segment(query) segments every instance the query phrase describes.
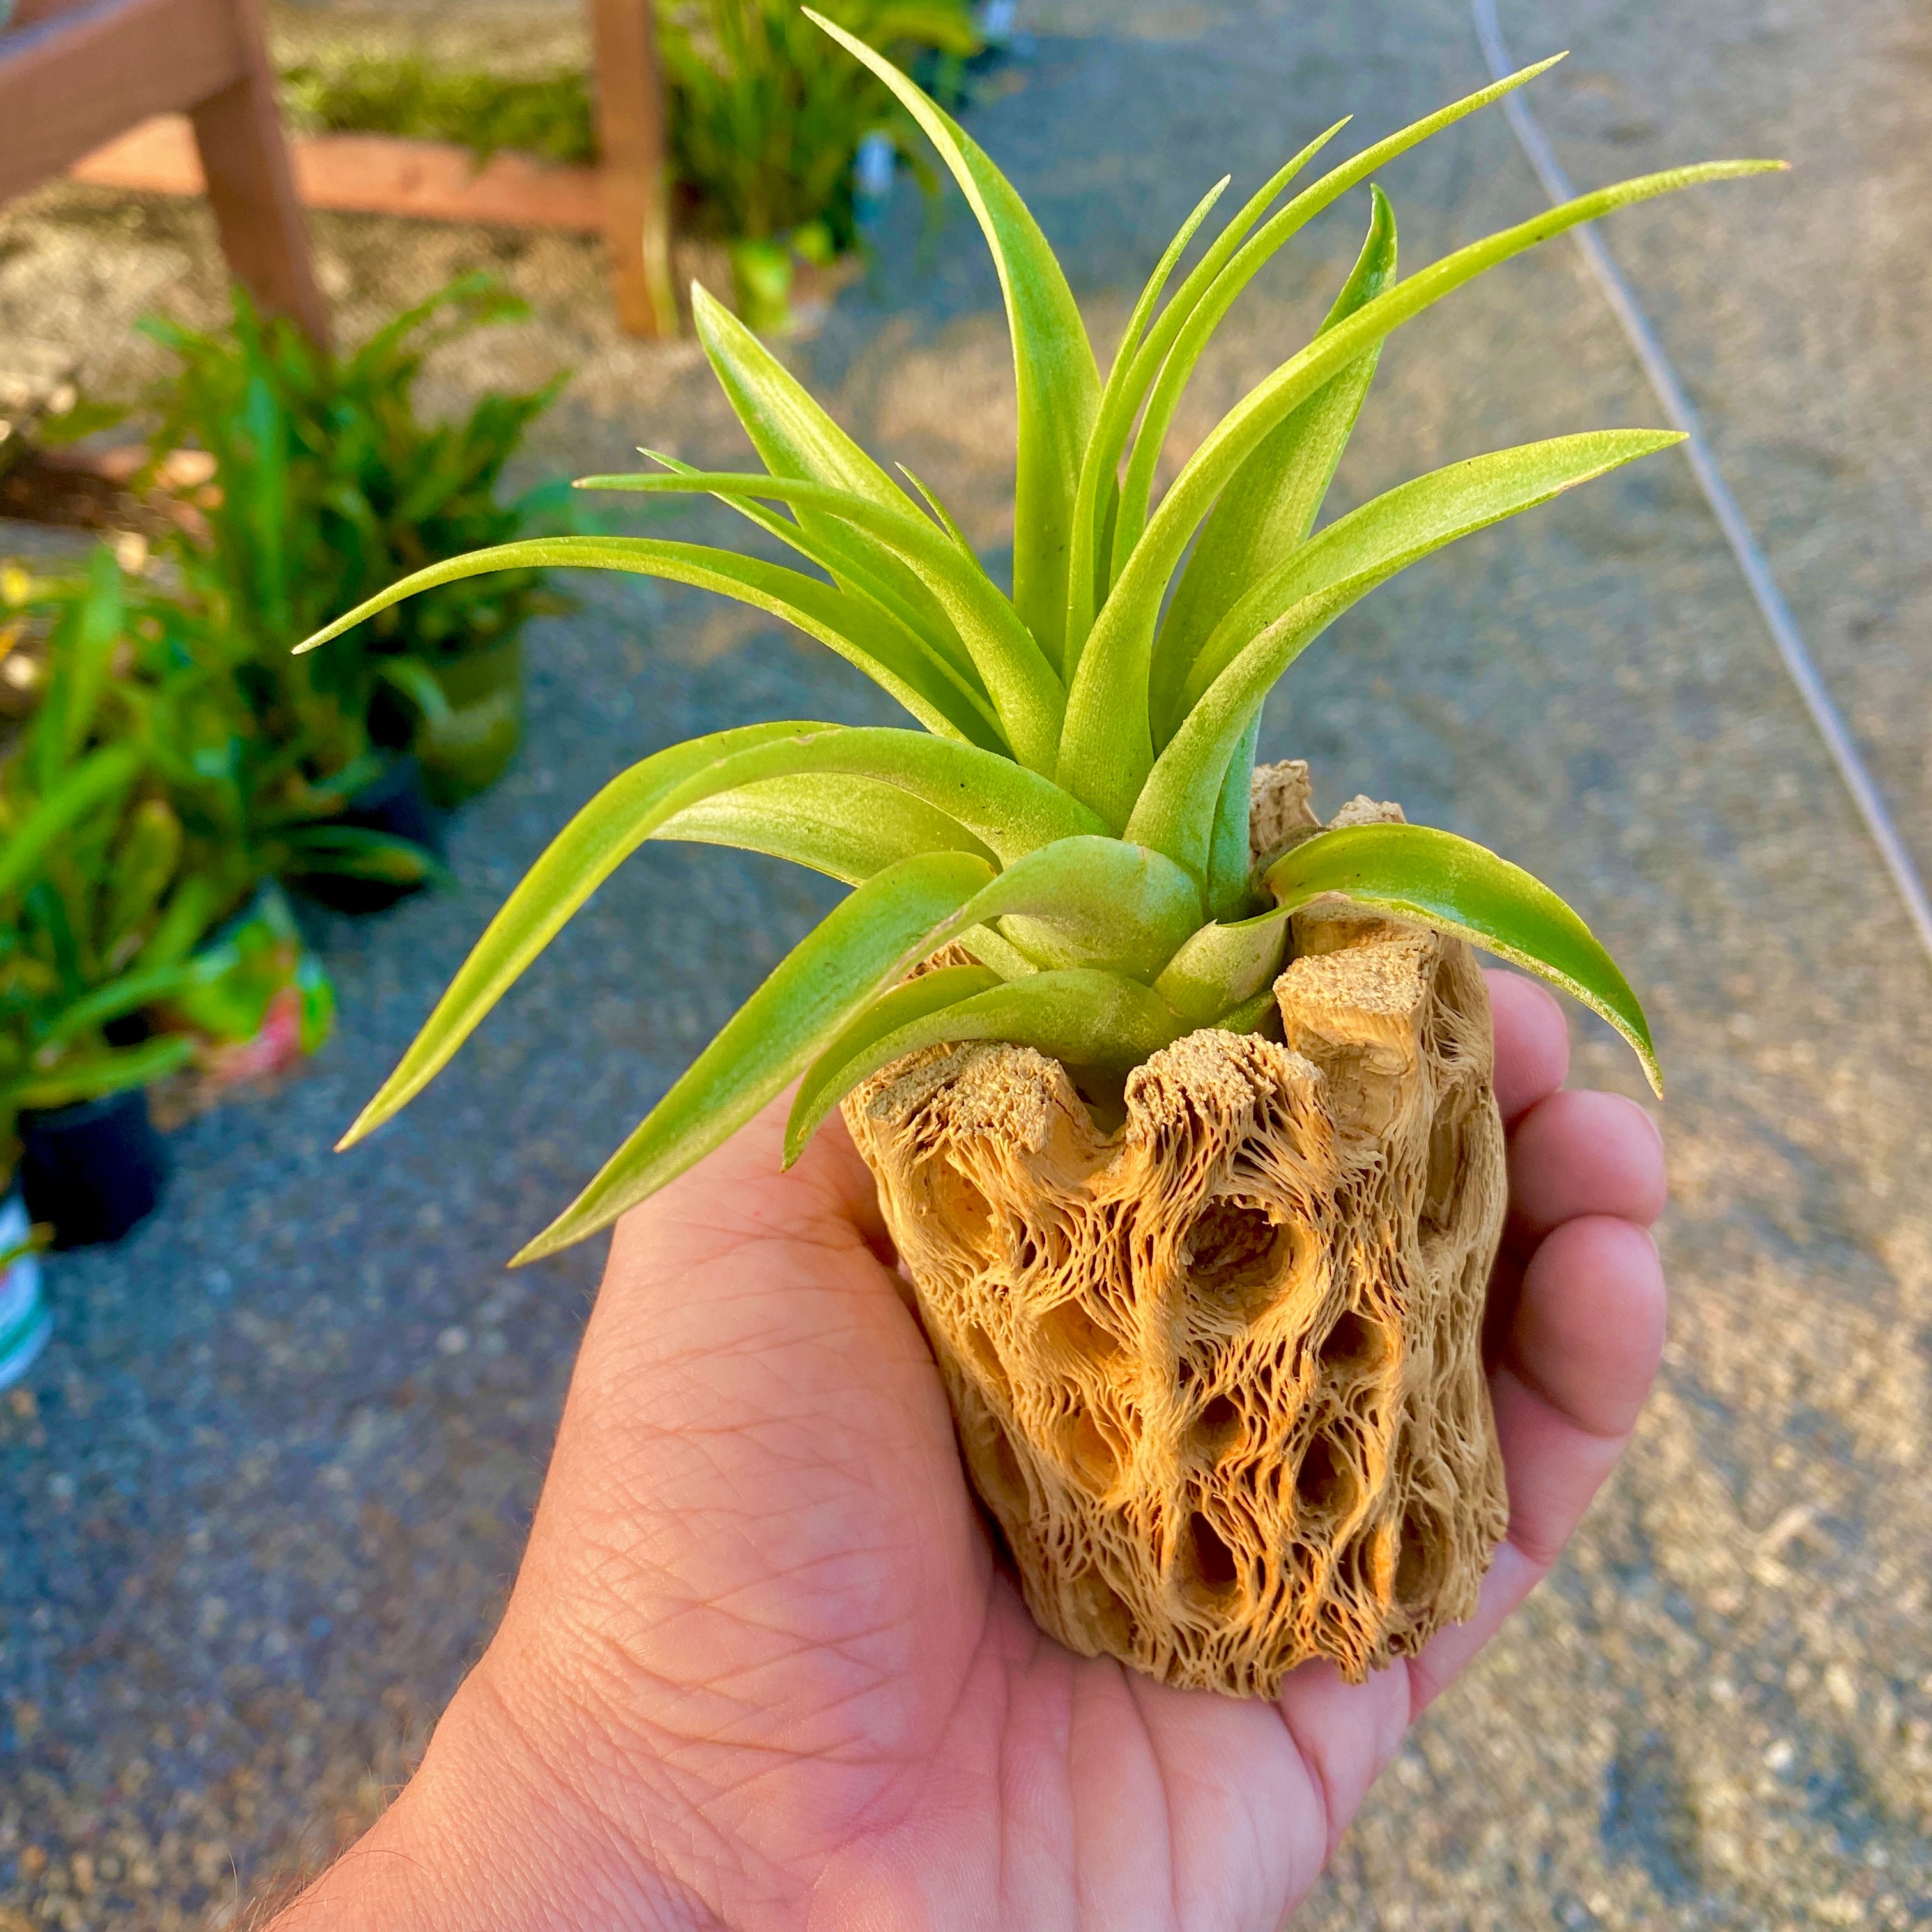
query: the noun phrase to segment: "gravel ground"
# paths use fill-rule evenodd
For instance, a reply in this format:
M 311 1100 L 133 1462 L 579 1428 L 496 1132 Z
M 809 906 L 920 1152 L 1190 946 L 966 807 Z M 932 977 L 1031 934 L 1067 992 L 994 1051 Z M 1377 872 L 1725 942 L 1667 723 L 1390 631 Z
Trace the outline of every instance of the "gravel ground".
M 1312 1928 L 1905 1927 L 1932 1921 L 1932 1654 L 1924 1582 L 1932 1297 L 1928 968 L 1679 458 L 1663 457 L 1448 553 L 1351 614 L 1277 696 L 1264 752 L 1310 757 L 1329 802 L 1364 789 L 1506 850 L 1584 907 L 1648 998 L 1668 1072 L 1673 1205 L 1662 1235 L 1677 1298 L 1664 1373 L 1632 1456 L 1557 1575 L 1415 1735 L 1296 1923 Z M 580 612 L 534 637 L 530 743 L 509 781 L 458 822 L 448 895 L 320 934 L 344 998 L 341 1031 L 306 1079 L 182 1129 L 165 1210 L 122 1248 L 58 1262 L 58 1341 L 0 1424 L 0 1929 L 217 1924 L 274 1870 L 321 1856 L 378 1810 L 490 1629 L 519 1549 L 600 1251 L 505 1276 L 499 1262 L 584 1176 L 828 899 L 826 888 L 760 860 L 650 848 L 598 898 L 406 1120 L 353 1158 L 326 1151 L 524 863 L 593 786 L 630 759 L 695 731 L 760 716 L 884 718 L 884 704 L 832 660 L 692 594 L 592 582 Z M 1506 0 L 1504 24 L 1520 58 L 1572 44 L 1537 106 L 1581 183 L 1718 152 L 1782 152 L 1797 170 L 1622 217 L 1607 235 L 1648 301 L 1820 658 L 1928 868 L 1928 493 L 1926 145 L 1900 140 L 1932 60 L 1932 27 L 1900 0 L 1708 0 L 1696 9 Z M 1034 8 L 1038 57 L 974 125 L 1037 206 L 1104 338 L 1172 227 L 1223 165 L 1245 183 L 1337 111 L 1367 139 L 1484 77 L 1456 0 L 1292 9 L 1276 0 L 1064 0 Z M 319 220 L 320 260 L 346 327 L 476 261 L 494 262 L 537 305 L 537 320 L 439 368 L 446 393 L 573 364 L 579 377 L 530 453 L 532 473 L 613 465 L 644 436 L 700 459 L 735 446 L 694 351 L 626 344 L 602 318 L 595 252 L 573 242 Z M 1010 386 L 992 276 L 956 202 L 935 236 L 901 206 L 882 270 L 843 296 L 794 356 L 858 430 L 932 482 L 990 555 L 1010 541 Z M 1346 505 L 1417 469 L 1536 435 L 1658 418 L 1614 326 L 1562 242 L 1484 282 L 1391 344 L 1339 490 Z M 139 374 L 122 322 L 150 304 L 206 315 L 218 293 L 199 214 L 60 189 L 0 217 L 0 344 L 18 333 L 83 342 L 97 382 Z M 1502 122 L 1485 118 L 1388 171 L 1410 267 L 1538 206 Z M 1317 319 L 1358 240 L 1354 208 L 1301 237 L 1244 301 L 1180 424 L 1191 440 Z M 1579 1020 L 1580 1075 L 1636 1092 L 1636 1069 L 1602 1029 Z

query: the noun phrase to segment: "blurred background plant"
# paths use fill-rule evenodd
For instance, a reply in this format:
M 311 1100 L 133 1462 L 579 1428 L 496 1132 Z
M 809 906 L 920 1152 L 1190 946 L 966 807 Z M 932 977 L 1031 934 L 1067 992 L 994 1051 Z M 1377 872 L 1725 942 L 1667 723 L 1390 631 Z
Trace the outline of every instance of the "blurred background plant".
M 187 1062 L 192 1042 L 179 1036 L 145 1037 L 137 1016 L 180 988 L 192 950 L 225 908 L 221 872 L 189 852 L 183 824 L 153 768 L 149 692 L 131 677 L 119 595 L 121 572 L 110 550 L 98 552 L 82 590 L 53 602 L 39 708 L 0 774 L 0 1126 L 10 1144 L 22 1110 L 55 1109 L 144 1084 Z M 13 578 L 7 586 L 16 610 L 6 629 L 10 649 L 23 637 L 38 602 L 33 585 Z
M 938 186 L 910 118 L 881 82 L 848 58 L 806 17 L 796 0 L 662 0 L 659 14 L 673 174 L 693 205 L 694 225 L 730 246 L 738 313 L 755 330 L 782 327 L 788 318 L 793 258 L 821 264 L 852 250 L 859 241 L 854 207 L 856 164 L 865 142 L 889 142 L 930 198 Z M 968 0 L 824 0 L 826 16 L 908 68 L 938 56 L 964 62 L 982 46 Z
M 524 311 L 493 279 L 464 277 L 338 356 L 236 294 L 231 323 L 214 332 L 152 319 L 142 326 L 178 365 L 130 410 L 58 394 L 32 424 L 44 440 L 136 419 L 148 437 L 126 501 L 145 520 L 67 575 L 0 572 L 0 670 L 16 726 L 0 753 L 0 1149 L 10 1172 L 17 1141 L 28 1205 L 38 1218 L 116 1235 L 153 1203 L 160 1163 L 140 1090 L 184 1070 L 213 1084 L 282 1068 L 318 1046 L 330 1027 L 334 997 L 277 881 L 349 910 L 374 909 L 442 875 L 435 811 L 499 776 L 521 735 L 520 633 L 532 614 L 562 606 L 536 570 L 512 572 L 479 590 L 464 584 L 401 623 L 367 626 L 338 652 L 296 658 L 290 645 L 342 606 L 426 562 L 573 521 L 562 486 L 500 501 L 503 471 L 563 378 L 523 393 L 488 392 L 448 423 L 419 418 L 414 394 L 427 358 L 438 348 Z M 117 1164 L 151 1170 L 101 1213 L 77 1198 Z
M 487 274 L 468 275 L 397 317 L 346 356 L 319 349 L 287 322 L 263 320 L 238 289 L 230 326 L 208 332 L 152 318 L 142 326 L 180 365 L 150 398 L 157 417 L 146 481 L 182 512 L 168 547 L 190 599 L 242 646 L 232 670 L 274 755 L 270 762 L 284 790 L 320 788 L 340 802 L 377 778 L 388 754 L 416 747 L 440 802 L 451 802 L 493 782 L 514 753 L 519 735 L 521 630 L 533 614 L 566 608 L 537 570 L 508 572 L 484 587 L 455 584 L 402 622 L 369 625 L 312 668 L 288 649 L 334 611 L 424 563 L 568 524 L 568 491 L 555 485 L 504 502 L 498 496 L 504 468 L 566 377 L 526 392 L 484 394 L 464 419 L 432 424 L 418 417 L 413 394 L 427 356 L 462 335 L 524 317 L 525 308 Z
M 801 260 L 821 268 L 860 246 L 865 200 L 878 200 L 902 160 L 929 198 L 939 188 L 910 118 L 881 82 L 848 59 L 804 17 L 800 0 L 658 0 L 670 173 L 683 226 L 724 244 L 730 255 L 736 307 L 752 327 L 768 331 L 786 326 L 794 267 Z M 292 124 L 306 131 L 363 132 L 458 143 L 482 163 L 505 148 L 554 163 L 590 164 L 598 158 L 592 80 L 582 68 L 521 75 L 459 68 L 416 50 L 383 52 L 349 45 L 314 48 L 281 72 L 283 97 Z M 987 49 L 971 0 L 826 0 L 820 11 L 890 56 L 954 107 L 968 98 L 974 65 Z
M 101 545 L 80 576 L 44 580 L 14 568 L 0 578 L 0 650 L 33 652 L 38 706 L 0 764 L 0 1144 L 8 1168 L 23 1146 L 28 1208 L 69 1240 L 91 1222 L 86 1176 L 68 1172 L 35 1199 L 35 1138 L 69 1139 L 77 1114 L 192 1066 L 215 1082 L 282 1068 L 320 1045 L 333 1018 L 333 992 L 268 876 L 315 864 L 302 842 L 321 828 L 296 816 L 279 822 L 261 805 L 262 734 L 235 674 L 242 656 L 204 612 L 161 594 Z M 120 1130 L 115 1160 L 153 1168 L 135 1193 L 151 1206 L 158 1182 L 158 1157 L 141 1103 Z
M 598 158 L 593 105 L 586 75 L 579 70 L 526 77 L 447 68 L 434 64 L 418 52 L 387 56 L 352 48 L 284 68 L 280 75 L 284 107 L 292 130 L 304 132 L 368 132 L 456 143 L 470 149 L 480 165 L 501 149 L 514 149 L 554 164 L 588 165 Z

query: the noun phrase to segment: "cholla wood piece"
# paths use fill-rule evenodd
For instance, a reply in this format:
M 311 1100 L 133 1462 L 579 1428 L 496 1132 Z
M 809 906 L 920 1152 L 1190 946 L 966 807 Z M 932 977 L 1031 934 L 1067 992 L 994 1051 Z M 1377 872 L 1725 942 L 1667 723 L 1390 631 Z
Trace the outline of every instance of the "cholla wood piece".
M 1124 1125 L 1102 1133 L 1063 1066 L 1030 1049 L 984 1044 L 928 1049 L 881 1071 L 846 1100 L 845 1118 L 872 1171 L 953 1406 L 968 1471 L 1012 1550 L 1029 1607 L 1043 1630 L 1083 1654 L 1108 1654 L 1171 1684 L 1271 1696 L 1288 1670 L 1325 1656 L 1354 1682 L 1468 1615 L 1507 1517 L 1503 1477 L 1480 1355 L 1483 1304 L 1505 1204 L 1504 1141 L 1491 1086 L 1492 1035 L 1484 981 L 1462 942 L 1345 911 L 1298 919 L 1294 957 L 1276 986 L 1286 1042 L 1202 1029 L 1154 1056 L 1129 1078 Z M 1263 856 L 1315 820 L 1302 767 L 1258 771 L 1254 843 Z M 1358 800 L 1337 820 L 1400 815 Z

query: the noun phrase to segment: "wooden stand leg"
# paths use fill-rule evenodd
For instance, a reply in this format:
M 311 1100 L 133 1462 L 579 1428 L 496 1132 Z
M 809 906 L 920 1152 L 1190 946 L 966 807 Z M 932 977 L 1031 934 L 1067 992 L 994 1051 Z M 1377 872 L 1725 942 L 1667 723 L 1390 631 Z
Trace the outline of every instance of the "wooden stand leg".
M 321 346 L 330 339 L 327 311 L 311 271 L 305 219 L 297 196 L 260 24 L 252 0 L 232 0 L 244 57 L 244 74 L 190 110 L 195 136 L 224 254 L 232 270 L 265 313 L 286 316 Z
M 662 85 L 656 49 L 655 0 L 589 0 L 594 43 L 606 231 L 614 302 L 621 327 L 635 335 L 671 336 L 678 331 L 671 266 Z

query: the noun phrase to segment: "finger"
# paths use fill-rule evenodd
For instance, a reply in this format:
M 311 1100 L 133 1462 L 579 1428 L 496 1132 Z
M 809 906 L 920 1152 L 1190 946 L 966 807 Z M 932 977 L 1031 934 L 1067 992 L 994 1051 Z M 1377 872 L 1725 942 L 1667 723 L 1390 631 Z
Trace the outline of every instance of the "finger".
M 1654 1221 L 1665 1202 L 1666 1175 L 1661 1133 L 1649 1114 L 1631 1100 L 1600 1092 L 1572 1091 L 1551 1094 L 1528 1110 L 1510 1135 L 1508 1162 L 1514 1237 L 1520 1246 L 1579 1216 L 1607 1214 L 1644 1227 Z
M 795 1088 L 788 1087 L 721 1146 L 632 1213 L 647 1218 L 661 1236 L 698 1237 L 714 1232 L 738 1240 L 751 1234 L 821 1239 L 855 1237 L 876 1250 L 890 1246 L 873 1180 L 836 1112 L 816 1132 L 790 1170 L 783 1166 L 784 1131 Z
M 1634 1425 L 1661 1356 L 1666 1311 L 1666 1286 L 1657 1246 L 1646 1231 L 1613 1217 L 1592 1216 L 1567 1222 L 1545 1239 L 1526 1268 L 1522 1293 L 1500 1366 L 1568 1426 L 1599 1440 L 1620 1444 Z
M 1555 1560 L 1624 1449 L 1661 1356 L 1666 1303 L 1665 1283 L 1655 1245 L 1643 1230 L 1615 1218 L 1592 1216 L 1567 1222 L 1541 1243 L 1525 1270 L 1522 1294 L 1490 1388 L 1507 1475 L 1510 1514 L 1508 1532 L 1470 1622 L 1439 1634 L 1411 1666 L 1414 1705 L 1418 1712 L 1460 1670 Z
M 1544 986 L 1520 974 L 1486 968 L 1495 1033 L 1495 1094 L 1505 1125 L 1562 1085 L 1569 1070 L 1570 1045 L 1567 1019 L 1558 1000 Z
M 1284 1680 L 1276 1700 L 1277 1708 L 1321 1802 L 1326 1828 L 1320 1862 L 1325 1864 L 1370 1788 L 1396 1754 L 1411 1718 L 1409 1690 L 1401 1670 L 1372 1671 L 1364 1684 L 1348 1684 L 1332 1662 L 1324 1660 L 1297 1668 Z

